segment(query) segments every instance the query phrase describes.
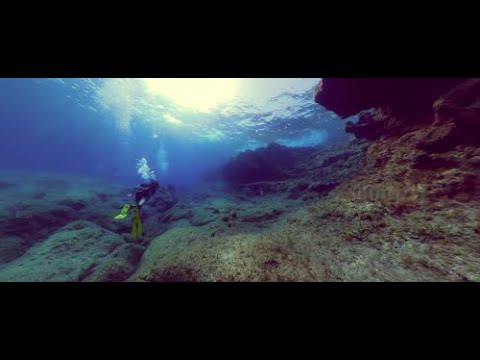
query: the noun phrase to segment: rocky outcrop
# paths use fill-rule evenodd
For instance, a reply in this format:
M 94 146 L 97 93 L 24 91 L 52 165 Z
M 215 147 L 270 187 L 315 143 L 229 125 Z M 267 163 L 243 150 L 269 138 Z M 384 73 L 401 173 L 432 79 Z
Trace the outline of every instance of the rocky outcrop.
M 307 192 L 323 196 L 327 195 L 340 184 L 337 182 L 316 182 L 311 184 L 301 181 L 298 183 L 289 190 L 288 199 L 298 199 L 302 196 L 304 200 L 313 200 L 316 198 L 309 196 L 305 196 Z
M 290 148 L 277 144 L 271 144 L 267 147 L 262 149 L 258 149 L 254 151 L 246 151 L 241 153 L 234 159 L 225 165 L 223 169 L 223 179 L 229 184 L 233 186 L 238 186 L 242 184 L 253 183 L 261 181 L 280 180 L 288 177 L 288 170 L 294 166 L 295 162 L 294 152 Z
M 84 200 L 78 200 L 66 199 L 59 202 L 60 205 L 65 206 L 74 210 L 77 211 L 85 209 L 88 205 L 86 201 Z
M 8 208 L 8 216 L 0 218 L 0 232 L 1 236 L 14 236 L 22 238 L 26 246 L 31 246 L 36 242 L 43 239 L 54 231 L 78 217 L 74 210 L 65 206 L 56 206 L 48 203 L 44 204 L 34 204 L 18 203 Z
M 470 79 L 447 93 L 441 97 L 432 105 L 435 112 L 435 120 L 420 138 L 417 148 L 432 152 L 440 153 L 452 150 L 459 145 L 467 145 L 480 146 L 480 104 L 480 79 Z
M 327 194 L 334 189 L 339 185 L 339 183 L 333 182 L 331 183 L 320 183 L 312 184 L 311 188 L 310 186 L 310 191 L 322 194 Z
M 169 185 L 168 187 L 160 187 L 159 189 L 153 198 L 149 200 L 149 206 L 154 208 L 158 212 L 164 212 L 169 209 L 173 207 L 178 201 L 178 200 L 175 194 L 175 190 L 173 186 Z
M 132 275 L 141 259 L 145 249 L 144 247 L 136 244 L 124 244 L 116 249 L 97 266 L 91 266 L 88 272 L 85 272 L 82 276 L 82 281 L 95 282 L 117 282 L 124 281 L 131 275 Z
M 437 175 L 435 179 L 427 188 L 427 195 L 434 200 L 444 198 L 454 199 L 462 201 L 469 201 L 475 196 L 476 178 L 474 173 L 455 168 L 453 169 L 446 170 Z
M 420 207 L 441 206 L 449 206 L 449 200 L 462 201 L 470 201 L 479 196 L 478 191 L 480 176 L 477 163 L 480 150 L 480 79 L 326 79 L 317 87 L 316 101 L 343 116 L 365 109 L 374 108 L 360 113 L 359 120 L 356 124 L 347 121 L 346 131 L 353 133 L 357 138 L 368 140 L 369 145 L 366 157 L 366 165 L 359 176 L 341 188 L 342 194 L 347 197 L 354 193 L 361 196 L 364 200 L 380 200 L 385 203 L 394 203 L 390 209 L 411 209 Z M 372 194 L 380 194 L 380 197 L 372 198 Z
M 295 200 L 302 198 L 304 200 L 314 200 L 320 196 L 325 196 L 339 184 L 345 181 L 358 171 L 363 165 L 367 142 L 355 140 L 350 143 L 326 148 L 321 147 L 313 148 L 287 148 L 289 156 L 294 162 L 280 169 L 277 174 L 281 174 L 278 179 L 249 182 L 242 183 L 242 178 L 236 179 L 231 171 L 232 179 L 226 183 L 230 185 L 229 190 L 238 195 L 242 194 L 248 198 L 281 195 L 288 199 Z M 242 169 L 247 172 L 254 169 L 251 162 L 246 162 L 242 160 L 234 159 L 228 164 L 227 168 L 237 170 L 238 174 L 242 174 Z M 265 157 L 263 161 L 268 162 L 268 158 L 265 153 L 265 149 L 259 149 L 248 152 L 248 157 L 253 159 Z M 261 173 L 262 169 L 256 171 Z M 238 158 L 243 158 L 240 154 Z
M 320 81 L 314 93 L 314 98 L 317 103 L 345 118 L 359 113 L 364 110 L 381 107 L 391 109 L 395 117 L 408 117 L 432 113 L 432 104 L 436 99 L 466 79 L 456 78 L 331 78 L 327 78 Z
M 385 135 L 391 135 L 399 132 L 402 127 L 400 122 L 396 118 L 392 116 L 390 111 L 379 108 L 360 112 L 359 117 L 359 121 L 356 123 L 352 123 L 351 121 L 347 121 L 345 127 L 346 132 L 354 134 L 358 139 L 375 140 Z
M 401 136 L 406 133 L 423 127 L 422 132 L 418 134 L 419 139 L 417 148 L 432 152 L 441 152 L 449 150 L 460 144 L 479 145 L 479 137 L 474 135 L 479 128 L 478 120 L 480 115 L 480 102 L 477 97 L 480 92 L 480 79 L 389 79 L 325 79 L 320 82 L 315 93 L 316 102 L 344 117 L 359 113 L 359 119 L 358 123 L 347 122 L 345 129 L 360 139 L 375 140 L 381 137 Z
M 27 242 L 23 239 L 17 236 L 8 236 L 0 239 L 0 265 L 14 260 L 22 255 L 28 248 Z
M 241 220 L 245 222 L 263 223 L 263 222 L 278 218 L 279 216 L 283 214 L 284 211 L 280 209 L 274 209 L 269 212 L 265 213 L 266 212 L 258 212 L 256 213 L 243 216 Z
M 280 193 L 285 192 L 288 188 L 288 183 L 285 181 L 264 181 L 260 182 L 256 182 L 252 183 L 244 184 L 239 187 L 240 191 L 243 191 L 244 194 L 250 197 L 258 196 L 262 196 Z
M 30 248 L 23 256 L 7 264 L 0 272 L 0 281 L 81 281 L 88 275 L 117 248 L 125 243 L 121 236 L 101 228 L 91 222 L 77 221 L 67 225 L 43 241 Z

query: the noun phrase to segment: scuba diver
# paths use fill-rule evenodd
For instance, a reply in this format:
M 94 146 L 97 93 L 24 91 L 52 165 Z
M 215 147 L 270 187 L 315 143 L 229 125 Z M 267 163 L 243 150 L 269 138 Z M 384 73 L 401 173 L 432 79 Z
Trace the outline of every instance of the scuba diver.
M 135 199 L 136 206 L 140 207 L 148 200 L 154 195 L 159 188 L 159 183 L 157 180 L 153 179 L 149 181 L 151 182 L 150 183 L 142 184 L 138 185 L 135 191 L 134 197 Z
M 132 225 L 132 229 L 131 234 L 133 238 L 137 239 L 141 238 L 143 233 L 143 229 L 141 217 L 141 209 L 145 202 L 149 200 L 156 192 L 159 188 L 159 182 L 153 179 L 148 183 L 141 184 L 136 187 L 134 196 L 135 204 L 125 204 L 120 213 L 113 218 L 117 220 L 122 220 L 126 218 L 130 209 L 133 209 Z
M 125 204 L 119 214 L 113 218 L 117 220 L 122 220 L 126 218 L 130 209 L 132 209 L 133 216 L 132 217 L 132 227 L 131 234 L 133 238 L 138 239 L 142 237 L 143 233 L 143 229 L 141 217 L 141 207 L 156 193 L 160 186 L 153 173 L 148 167 L 145 159 L 141 159 L 138 164 L 139 168 L 138 172 L 140 173 L 145 180 L 149 180 L 149 182 L 140 184 L 136 187 L 134 195 L 135 204 Z

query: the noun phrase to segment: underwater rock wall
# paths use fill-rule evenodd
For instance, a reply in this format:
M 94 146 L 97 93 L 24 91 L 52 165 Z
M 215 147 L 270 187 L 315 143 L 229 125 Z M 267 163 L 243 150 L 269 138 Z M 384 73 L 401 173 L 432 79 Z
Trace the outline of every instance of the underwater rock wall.
M 224 180 L 227 185 L 229 191 L 249 197 L 283 194 L 289 199 L 316 199 L 318 195 L 326 195 L 338 185 L 356 173 L 361 166 L 367 144 L 358 140 L 346 145 L 339 145 L 328 148 L 321 147 L 301 148 L 290 148 L 272 143 L 269 147 L 241 153 L 227 164 L 223 169 Z
M 228 183 L 235 186 L 236 185 L 259 181 L 278 180 L 288 177 L 288 170 L 294 166 L 295 162 L 295 157 L 294 150 L 288 147 L 273 143 L 264 148 L 258 149 L 254 151 L 250 150 L 241 153 L 223 167 L 223 179 Z
M 346 131 L 353 133 L 357 138 L 369 141 L 365 168 L 355 180 L 343 186 L 344 196 L 376 199 L 388 204 L 394 212 L 416 207 L 448 206 L 450 200 L 467 202 L 479 198 L 480 169 L 478 165 L 480 152 L 480 110 L 480 79 L 326 79 L 317 87 L 315 98 L 318 103 L 344 115 L 371 107 L 375 108 L 360 112 L 360 118 L 357 124 L 347 122 Z

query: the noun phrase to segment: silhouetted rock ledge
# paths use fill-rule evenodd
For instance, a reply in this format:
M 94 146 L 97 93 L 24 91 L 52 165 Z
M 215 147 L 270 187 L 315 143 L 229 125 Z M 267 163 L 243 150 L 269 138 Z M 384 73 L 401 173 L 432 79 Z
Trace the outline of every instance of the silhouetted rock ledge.
M 423 114 L 431 112 L 433 102 L 448 91 L 466 79 L 458 78 L 340 78 L 327 78 L 320 81 L 314 93 L 315 102 L 344 118 L 355 115 L 364 110 L 380 107 L 389 107 L 393 112 L 394 116 L 409 116 L 413 114 Z
M 342 188 L 343 195 L 363 193 L 363 196 L 371 197 L 370 193 L 387 194 L 397 194 L 397 199 L 393 201 L 385 201 L 393 212 L 416 208 L 447 208 L 452 205 L 452 201 L 471 202 L 479 199 L 480 172 L 478 167 L 480 135 L 480 79 L 324 79 L 317 88 L 315 98 L 318 103 L 344 116 L 360 111 L 359 120 L 356 124 L 347 121 L 346 131 L 353 133 L 358 139 L 368 140 L 369 144 L 366 156 L 366 165 L 355 179 Z

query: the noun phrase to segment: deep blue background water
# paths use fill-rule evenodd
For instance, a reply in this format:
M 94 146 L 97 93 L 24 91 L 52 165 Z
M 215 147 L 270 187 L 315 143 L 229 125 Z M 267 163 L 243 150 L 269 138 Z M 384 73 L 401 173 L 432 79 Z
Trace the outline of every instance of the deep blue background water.
M 162 175 L 158 163 L 159 139 L 152 137 L 152 127 L 136 115 L 132 118 L 130 131 L 126 133 L 119 130 L 114 113 L 106 111 L 93 111 L 87 107 L 80 106 L 81 102 L 65 96 L 71 89 L 66 86 L 59 86 L 46 79 L 0 79 L 0 170 L 17 170 L 67 172 L 125 182 L 129 186 L 142 181 L 136 171 L 136 163 L 139 158 L 145 157 L 161 182 L 171 183 L 181 187 L 198 184 L 206 171 L 216 168 L 239 152 L 239 146 L 252 140 L 252 128 L 238 135 L 234 142 L 232 138 L 221 141 L 200 142 L 191 140 L 188 136 L 176 137 L 173 133 L 161 137 L 161 146 L 167 150 L 169 163 L 168 174 Z M 338 138 L 335 142 L 346 141 L 347 137 L 343 137 L 342 123 L 320 118 L 323 114 L 318 109 L 318 115 L 311 127 L 319 131 L 312 136 L 321 142 L 327 140 L 322 134 L 334 134 L 333 139 Z M 283 132 L 280 120 L 269 123 L 261 122 L 263 138 L 288 140 L 292 134 L 292 126 Z M 309 114 L 317 111 L 318 105 L 314 104 L 310 94 L 307 103 Z M 305 132 L 310 118 L 302 114 L 301 131 Z M 300 145 L 303 140 L 299 141 L 292 138 L 292 144 Z M 230 121 L 229 130 L 233 129 L 236 121 Z M 83 99 L 83 104 L 91 102 L 95 105 L 91 99 Z M 232 118 L 238 119 L 242 115 L 237 113 Z M 222 123 L 224 127 L 228 124 L 227 119 Z M 258 121 L 255 133 L 259 133 Z M 299 133 L 299 129 L 295 129 L 295 134 Z M 324 126 L 319 127 L 319 120 Z M 268 138 L 267 134 L 275 134 Z

